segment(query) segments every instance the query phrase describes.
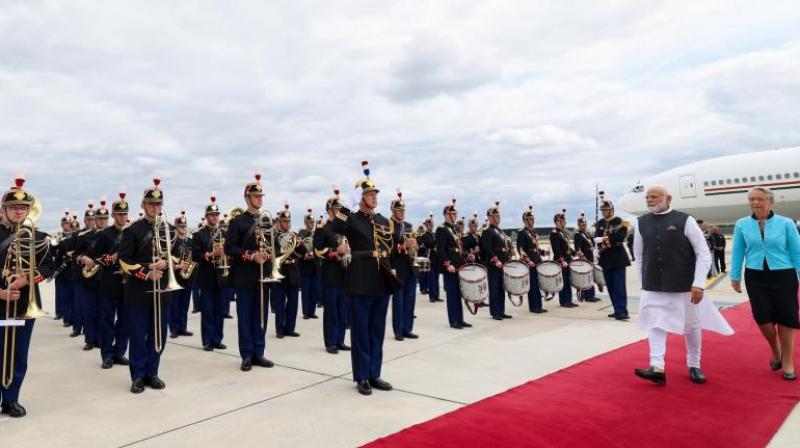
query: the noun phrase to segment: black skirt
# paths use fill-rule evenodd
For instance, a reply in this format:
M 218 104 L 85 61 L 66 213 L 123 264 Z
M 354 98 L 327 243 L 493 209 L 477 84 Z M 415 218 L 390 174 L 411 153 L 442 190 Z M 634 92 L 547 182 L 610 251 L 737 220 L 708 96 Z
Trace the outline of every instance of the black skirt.
M 745 283 L 755 321 L 759 324 L 773 323 L 792 328 L 800 329 L 800 322 L 798 318 L 798 277 L 795 269 L 763 270 L 745 269 Z

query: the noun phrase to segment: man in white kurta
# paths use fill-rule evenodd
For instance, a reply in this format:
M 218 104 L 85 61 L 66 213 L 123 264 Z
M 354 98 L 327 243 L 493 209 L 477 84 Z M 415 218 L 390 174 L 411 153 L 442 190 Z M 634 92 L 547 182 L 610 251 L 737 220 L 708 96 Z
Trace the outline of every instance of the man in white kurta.
M 683 334 L 685 338 L 690 381 L 701 384 L 706 382 L 706 377 L 700 368 L 702 328 L 727 335 L 733 334 L 733 330 L 711 301 L 703 297 L 706 277 L 712 262 L 711 255 L 702 231 L 692 216 L 673 211 L 669 206 L 672 198 L 664 187 L 653 187 L 647 191 L 646 197 L 652 216 L 645 215 L 637 220 L 634 229 L 634 253 L 636 265 L 643 286 L 640 297 L 640 326 L 647 331 L 650 353 L 650 367 L 646 369 L 635 369 L 636 375 L 662 385 L 666 383 L 665 360 L 667 333 Z M 667 256 L 668 249 L 660 246 L 685 244 L 687 240 L 695 256 L 675 252 Z M 674 284 L 680 283 L 686 287 L 661 288 L 663 278 Z M 693 278 L 680 279 L 684 276 L 692 277 L 692 270 L 686 264 L 694 261 Z M 680 230 L 682 222 L 682 237 L 669 233 Z M 642 226 L 656 226 L 658 230 L 650 228 L 641 231 Z M 652 288 L 657 290 L 648 290 L 648 285 L 660 285 Z M 651 236 L 643 239 L 643 233 Z M 646 245 L 656 245 L 658 249 L 651 247 Z M 662 264 L 662 250 L 665 260 Z M 645 275 L 650 276 L 646 282 Z

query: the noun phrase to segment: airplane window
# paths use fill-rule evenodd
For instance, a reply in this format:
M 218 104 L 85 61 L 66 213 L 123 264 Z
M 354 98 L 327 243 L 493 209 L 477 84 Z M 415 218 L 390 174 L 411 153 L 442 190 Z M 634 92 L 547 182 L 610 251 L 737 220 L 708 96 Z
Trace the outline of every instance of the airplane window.
M 767 180 L 771 181 L 772 179 L 773 181 L 773 176 L 771 175 L 767 175 Z
M 712 180 L 711 183 L 712 186 L 715 186 L 716 185 L 716 181 L 714 180 Z
M 790 173 L 785 173 L 784 176 L 785 179 L 790 179 L 791 177 Z
M 756 178 L 755 176 L 751 176 L 750 179 L 751 182 L 756 182 Z
M 704 185 L 705 187 L 709 186 L 709 182 L 708 181 L 704 181 Z
M 731 182 L 731 179 L 726 179 L 726 184 L 731 184 L 732 180 Z
M 800 178 L 800 172 L 794 172 L 793 177 L 796 178 Z
M 764 181 L 765 179 L 763 175 L 762 175 L 758 177 L 759 181 Z
M 777 180 L 781 180 L 782 178 L 781 174 L 776 174 L 775 179 Z

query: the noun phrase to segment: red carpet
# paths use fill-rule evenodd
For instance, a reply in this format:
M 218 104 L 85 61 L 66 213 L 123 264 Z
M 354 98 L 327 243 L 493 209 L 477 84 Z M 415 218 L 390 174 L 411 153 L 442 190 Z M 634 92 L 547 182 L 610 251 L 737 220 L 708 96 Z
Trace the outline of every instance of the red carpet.
M 768 349 L 751 317 L 749 303 L 727 310 L 724 314 L 736 331 L 733 336 L 726 337 L 704 331 L 703 369 L 710 378 L 706 385 L 695 385 L 689 381 L 685 361 L 685 349 L 682 336 L 670 335 L 667 354 L 667 387 L 660 387 L 635 377 L 632 369 L 647 366 L 647 341 L 641 341 L 599 356 L 368 444 L 369 448 L 390 447 L 438 448 L 493 447 L 760 447 L 767 445 L 800 398 L 800 382 L 791 383 L 783 380 L 779 372 L 770 372 Z M 800 343 L 796 342 L 796 354 L 800 349 Z

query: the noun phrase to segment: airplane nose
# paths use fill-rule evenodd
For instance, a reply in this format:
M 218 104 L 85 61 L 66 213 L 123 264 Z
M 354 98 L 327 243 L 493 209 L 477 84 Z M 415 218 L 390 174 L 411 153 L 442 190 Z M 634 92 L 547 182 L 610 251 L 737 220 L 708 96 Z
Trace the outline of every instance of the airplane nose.
M 644 206 L 643 199 L 643 194 L 630 192 L 622 196 L 619 201 L 620 208 L 627 213 L 634 214 L 640 213 Z

